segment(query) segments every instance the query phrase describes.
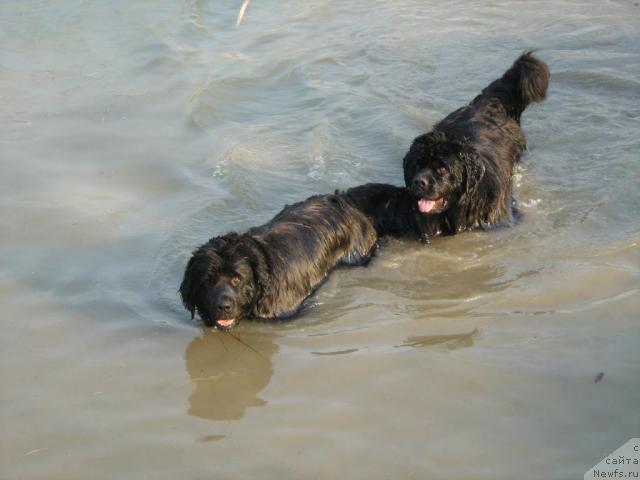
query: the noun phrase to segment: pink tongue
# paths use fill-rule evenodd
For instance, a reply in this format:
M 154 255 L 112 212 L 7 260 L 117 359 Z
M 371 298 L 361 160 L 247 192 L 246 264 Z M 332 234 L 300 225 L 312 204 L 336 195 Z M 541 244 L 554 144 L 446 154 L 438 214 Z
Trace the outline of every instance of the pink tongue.
M 419 211 L 422 213 L 427 213 L 434 209 L 436 205 L 436 201 L 434 200 L 420 199 L 418 202 Z
M 235 319 L 219 319 L 221 320 L 217 320 L 217 323 L 222 326 L 225 327 L 229 327 L 233 325 L 235 321 Z

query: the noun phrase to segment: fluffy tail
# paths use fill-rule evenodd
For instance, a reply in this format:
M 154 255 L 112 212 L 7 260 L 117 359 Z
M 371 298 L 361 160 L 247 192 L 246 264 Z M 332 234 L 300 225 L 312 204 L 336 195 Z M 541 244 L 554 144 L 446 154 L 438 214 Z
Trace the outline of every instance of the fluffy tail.
M 521 114 L 530 103 L 543 101 L 546 95 L 550 74 L 548 66 L 542 61 L 534 56 L 532 51 L 527 51 L 520 56 L 501 78 L 495 81 L 484 90 L 483 93 L 500 97 L 510 113 L 519 119 Z
M 530 103 L 543 101 L 547 91 L 550 74 L 548 66 L 542 61 L 534 56 L 532 51 L 527 51 L 520 56 L 514 63 L 510 69 L 506 71 L 501 80 L 506 83 L 510 84 L 521 101 L 523 109 L 527 107 Z

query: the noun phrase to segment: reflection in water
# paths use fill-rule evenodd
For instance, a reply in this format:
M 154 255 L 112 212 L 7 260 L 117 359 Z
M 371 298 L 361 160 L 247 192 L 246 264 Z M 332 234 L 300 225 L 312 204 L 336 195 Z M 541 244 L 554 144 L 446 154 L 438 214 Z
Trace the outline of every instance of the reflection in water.
M 376 298 L 383 298 L 390 294 L 400 297 L 409 312 L 417 314 L 415 318 L 420 318 L 426 311 L 425 306 L 429 307 L 429 315 L 452 312 L 457 316 L 459 309 L 467 306 L 470 301 L 501 293 L 515 284 L 524 276 L 535 274 L 530 268 L 524 271 L 513 268 L 513 261 L 502 254 L 489 248 L 483 251 L 478 247 L 478 239 L 470 235 L 464 238 L 435 239 L 431 248 L 427 249 L 400 241 L 392 241 L 386 250 L 376 258 L 375 269 L 384 271 L 384 275 L 373 276 L 365 269 L 353 271 L 345 282 L 350 286 L 363 286 L 376 292 Z
M 272 357 L 279 349 L 274 342 L 274 336 L 266 332 L 235 332 L 229 334 L 207 329 L 201 336 L 193 339 L 188 346 L 185 355 L 187 370 L 195 389 L 189 400 L 190 404 L 189 414 L 198 417 L 216 420 L 233 420 L 243 418 L 246 408 L 261 406 L 267 403 L 256 395 L 268 385 L 273 374 Z
M 472 346 L 474 342 L 474 338 L 479 334 L 478 328 L 472 331 L 467 333 L 447 335 L 436 335 L 412 336 L 407 338 L 402 345 L 396 345 L 395 348 L 406 347 L 421 347 L 445 344 L 450 350 L 468 347 Z

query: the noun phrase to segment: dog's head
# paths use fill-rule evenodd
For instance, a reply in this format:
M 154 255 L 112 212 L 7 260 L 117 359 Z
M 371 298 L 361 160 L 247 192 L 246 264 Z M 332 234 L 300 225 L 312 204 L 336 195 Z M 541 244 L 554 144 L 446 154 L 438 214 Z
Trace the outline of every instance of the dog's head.
M 417 210 L 422 214 L 427 215 L 437 214 L 452 208 L 465 197 L 471 195 L 477 187 L 484 173 L 482 166 L 472 153 L 466 152 L 462 145 L 448 140 L 444 134 L 438 133 L 431 133 L 417 138 L 412 145 L 410 150 L 404 158 L 404 168 L 405 182 L 416 201 Z
M 196 250 L 187 264 L 180 290 L 180 294 L 185 308 L 191 312 L 192 318 L 198 313 L 207 327 L 215 326 L 223 331 L 233 327 L 242 319 L 253 316 L 266 281 L 266 271 L 263 260 L 257 248 L 248 238 L 235 234 L 229 234 L 222 237 L 214 238 Z

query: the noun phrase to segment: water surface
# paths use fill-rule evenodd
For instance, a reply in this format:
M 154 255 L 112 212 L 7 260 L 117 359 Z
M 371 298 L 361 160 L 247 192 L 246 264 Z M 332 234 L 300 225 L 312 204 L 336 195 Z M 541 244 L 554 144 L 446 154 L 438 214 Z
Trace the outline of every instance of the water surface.
M 0 477 L 10 479 L 116 479 L 377 478 L 542 479 L 579 478 L 601 458 L 640 433 L 640 160 L 640 8 L 636 2 L 519 2 L 329 1 L 252 2 L 240 27 L 234 25 L 241 2 L 183 1 L 60 2 L 4 1 L 0 9 L 0 294 L 1 310 Z M 190 251 L 213 235 L 261 224 L 287 204 L 313 195 L 372 181 L 402 184 L 401 159 L 412 140 L 500 75 L 523 49 L 535 47 L 552 68 L 548 101 L 529 109 L 522 119 L 530 146 L 517 177 L 516 195 L 525 216 L 514 228 L 436 239 L 428 248 L 405 240 L 389 240 L 369 267 L 335 271 L 300 318 L 285 324 L 243 323 L 231 336 L 201 329 L 182 308 L 176 293 Z

